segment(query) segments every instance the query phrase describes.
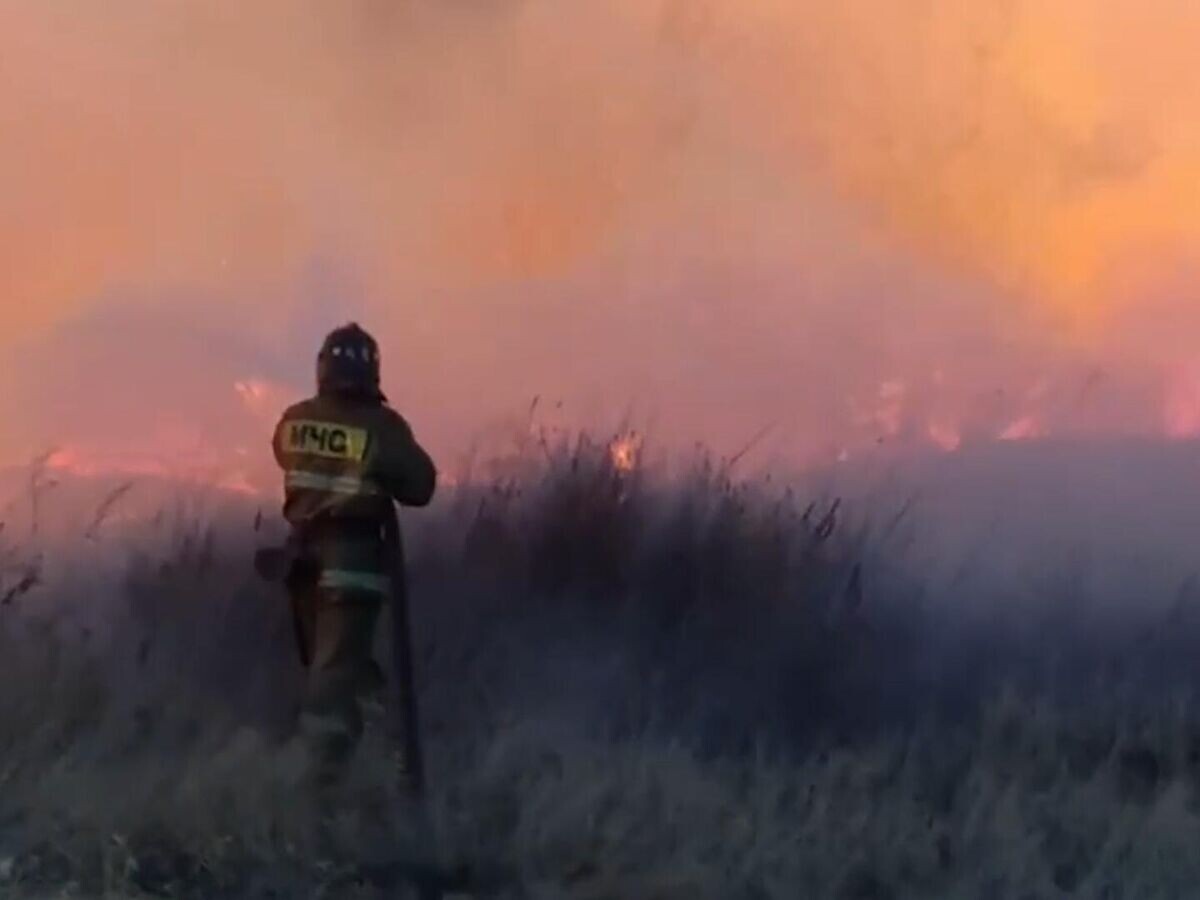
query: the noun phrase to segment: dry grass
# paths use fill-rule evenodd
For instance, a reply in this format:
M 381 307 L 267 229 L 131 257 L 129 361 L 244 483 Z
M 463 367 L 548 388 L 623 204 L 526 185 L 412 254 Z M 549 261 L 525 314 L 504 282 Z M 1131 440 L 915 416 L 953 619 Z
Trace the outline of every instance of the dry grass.
M 1164 898 L 1193 896 L 1198 870 L 1190 840 L 1200 825 L 1200 720 L 1190 703 L 1197 624 L 1182 593 L 1170 622 L 1093 618 L 1065 580 L 1036 622 L 999 607 L 956 613 L 906 569 L 896 509 L 857 519 L 833 499 L 804 501 L 767 482 L 737 481 L 729 466 L 702 456 L 675 474 L 614 466 L 605 440 L 541 436 L 502 466 L 455 489 L 409 527 L 413 602 L 432 783 L 431 803 L 445 863 L 518 874 L 521 896 L 589 898 Z M 0 532 L 0 667 L 0 887 L 6 897 L 390 897 L 396 861 L 423 858 L 407 817 L 391 803 L 387 735 L 370 732 L 353 778 L 330 812 L 302 790 L 302 761 L 285 734 L 298 680 L 284 603 L 251 575 L 255 511 L 235 508 L 200 518 L 188 507 L 116 523 L 128 490 L 106 485 L 73 538 L 50 543 L 44 526 Z M 52 501 L 41 484 L 35 510 L 44 519 Z

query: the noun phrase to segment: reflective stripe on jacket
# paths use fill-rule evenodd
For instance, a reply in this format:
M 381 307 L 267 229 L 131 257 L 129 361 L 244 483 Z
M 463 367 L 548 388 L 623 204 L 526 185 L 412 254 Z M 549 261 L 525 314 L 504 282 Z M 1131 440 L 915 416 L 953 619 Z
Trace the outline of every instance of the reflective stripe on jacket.
M 343 496 L 382 496 L 384 491 L 369 481 L 360 477 L 350 475 L 336 476 L 307 471 L 303 469 L 294 469 L 286 473 L 285 486 L 288 491 L 308 490 Z
M 375 572 L 338 569 L 325 569 L 321 574 L 318 585 L 323 588 L 333 590 L 356 591 L 385 595 L 391 595 L 393 588 L 392 578 L 388 575 Z

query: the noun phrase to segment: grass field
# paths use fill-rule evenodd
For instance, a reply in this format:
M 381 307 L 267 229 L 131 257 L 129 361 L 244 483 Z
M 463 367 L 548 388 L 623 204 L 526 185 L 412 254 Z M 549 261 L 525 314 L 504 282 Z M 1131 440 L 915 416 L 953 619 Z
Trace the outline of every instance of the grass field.
M 668 472 L 611 454 L 610 442 L 559 436 L 464 478 L 430 510 L 405 519 L 433 816 L 443 869 L 470 868 L 495 896 L 602 898 L 1154 898 L 1195 897 L 1200 869 L 1200 716 L 1194 703 L 1200 618 L 1190 579 L 1146 580 L 1147 595 L 1126 598 L 1127 582 L 1096 584 L 1076 564 L 1029 570 L 1020 593 L 989 575 L 932 578 L 921 507 L 736 477 L 736 468 L 700 455 Z M 390 897 L 398 865 L 430 861 L 407 812 L 391 800 L 387 730 L 370 729 L 353 776 L 331 808 L 319 809 L 302 787 L 302 758 L 286 737 L 300 681 L 284 599 L 252 575 L 251 554 L 273 531 L 247 502 L 188 493 L 146 503 L 142 486 L 89 485 L 85 513 L 67 503 L 63 487 L 13 504 L 0 545 L 0 891 L 5 897 Z

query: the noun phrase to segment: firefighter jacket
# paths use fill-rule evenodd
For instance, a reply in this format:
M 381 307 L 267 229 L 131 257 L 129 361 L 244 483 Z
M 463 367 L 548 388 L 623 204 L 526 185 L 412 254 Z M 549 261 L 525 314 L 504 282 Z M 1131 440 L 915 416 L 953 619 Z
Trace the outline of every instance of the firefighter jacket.
M 323 394 L 288 408 L 276 430 L 273 442 L 275 456 L 285 475 L 285 517 L 292 526 L 323 589 L 389 594 L 399 573 L 401 555 L 395 505 L 423 506 L 429 503 L 435 490 L 436 470 L 429 456 L 416 441 L 407 422 L 381 400 L 350 395 Z

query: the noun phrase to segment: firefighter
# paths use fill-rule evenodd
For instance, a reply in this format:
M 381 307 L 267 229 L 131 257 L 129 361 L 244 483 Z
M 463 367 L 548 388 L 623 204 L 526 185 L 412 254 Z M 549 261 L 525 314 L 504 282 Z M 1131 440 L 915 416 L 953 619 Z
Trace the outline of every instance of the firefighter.
M 380 356 L 377 342 L 355 323 L 331 332 L 319 352 L 317 367 L 318 395 L 286 410 L 274 434 L 274 454 L 285 475 L 285 517 L 292 527 L 292 557 L 287 579 L 307 681 L 300 721 L 300 732 L 312 748 L 318 784 L 336 782 L 363 732 L 362 699 L 383 687 L 384 677 L 373 657 L 374 634 L 383 605 L 390 602 L 399 718 L 403 733 L 401 770 L 410 787 L 419 791 L 421 774 L 416 728 L 403 558 L 396 504 L 418 507 L 428 505 L 435 491 L 436 470 L 429 456 L 416 441 L 407 422 L 391 408 L 380 388 Z

